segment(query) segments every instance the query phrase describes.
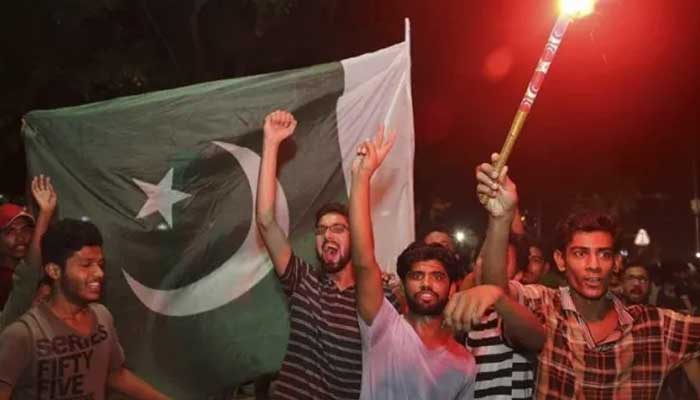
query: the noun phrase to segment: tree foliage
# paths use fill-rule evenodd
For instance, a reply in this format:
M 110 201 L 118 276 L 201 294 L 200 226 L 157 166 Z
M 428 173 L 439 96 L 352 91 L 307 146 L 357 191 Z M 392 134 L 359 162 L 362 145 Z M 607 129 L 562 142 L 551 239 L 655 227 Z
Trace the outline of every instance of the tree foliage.
M 191 0 L 175 1 L 149 0 L 24 0 L 5 3 L 0 21 L 0 88 L 0 167 L 3 173 L 0 185 L 0 192 L 15 198 L 21 195 L 25 178 L 24 155 L 20 133 L 21 117 L 30 110 L 70 106 L 185 85 L 198 82 L 240 76 L 286 68 L 327 60 L 320 50 L 335 17 L 336 0 Z

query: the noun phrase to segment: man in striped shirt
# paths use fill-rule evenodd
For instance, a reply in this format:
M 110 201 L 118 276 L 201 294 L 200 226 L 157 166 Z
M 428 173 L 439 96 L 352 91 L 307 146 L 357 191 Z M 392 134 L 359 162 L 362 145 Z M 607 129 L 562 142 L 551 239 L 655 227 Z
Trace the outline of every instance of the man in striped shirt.
M 534 376 L 534 362 L 541 347 L 529 348 L 515 347 L 504 338 L 503 331 L 503 322 L 495 309 L 491 309 L 467 334 L 465 342 L 466 346 L 475 356 L 478 369 L 478 373 L 476 377 L 474 398 L 494 400 L 527 399 L 532 399 Z M 509 279 L 514 279 L 530 262 L 530 241 L 522 236 L 511 235 L 508 251 L 506 269 Z M 475 268 L 476 282 L 481 284 L 481 261 L 477 260 Z
M 700 318 L 680 314 L 671 310 L 639 305 L 627 306 L 609 290 L 609 283 L 616 257 L 616 240 L 618 228 L 615 220 L 607 214 L 585 210 L 572 213 L 557 225 L 557 236 L 554 259 L 558 269 L 566 275 L 568 286 L 554 289 L 538 285 L 522 285 L 514 281 L 508 283 L 504 267 L 508 233 L 517 201 L 516 187 L 503 172 L 500 177 L 491 164 L 483 163 L 477 169 L 477 191 L 490 214 L 487 237 L 484 247 L 484 281 L 509 290 L 510 294 L 529 307 L 545 321 L 546 341 L 539 356 L 538 371 L 534 397 L 538 399 L 626 399 L 643 400 L 656 398 L 664 378 L 670 371 L 691 359 L 700 356 Z M 508 332 L 511 318 L 502 314 Z M 452 315 L 459 321 L 463 315 Z M 491 161 L 496 161 L 499 155 L 494 155 Z
M 350 261 L 350 236 L 347 210 L 343 205 L 332 203 L 321 208 L 316 215 L 315 240 L 317 253 L 322 269 L 316 269 L 294 254 L 288 239 L 275 219 L 276 176 L 277 154 L 280 143 L 292 134 L 297 122 L 289 112 L 275 111 L 266 117 L 264 125 L 264 137 L 260 175 L 257 192 L 256 221 L 276 272 L 288 298 L 290 317 L 290 334 L 287 351 L 278 377 L 272 388 L 272 399 L 311 400 L 357 400 L 360 394 L 362 365 L 361 341 L 356 311 L 355 281 Z

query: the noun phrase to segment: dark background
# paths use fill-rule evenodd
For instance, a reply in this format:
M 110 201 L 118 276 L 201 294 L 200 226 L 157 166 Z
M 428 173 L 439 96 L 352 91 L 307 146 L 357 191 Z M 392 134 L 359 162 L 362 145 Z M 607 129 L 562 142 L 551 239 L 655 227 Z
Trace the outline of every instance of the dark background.
M 474 196 L 473 167 L 499 149 L 557 15 L 555 0 L 430 1 L 418 0 L 24 0 L 5 2 L 0 19 L 0 188 L 6 199 L 22 201 L 26 176 L 20 130 L 21 116 L 30 110 L 70 106 L 194 83 L 301 67 L 358 55 L 403 40 L 403 17 L 410 17 L 412 26 L 413 84 L 416 135 L 415 186 L 418 230 L 439 221 L 481 234 L 486 219 Z M 512 176 L 518 185 L 529 230 L 546 236 L 557 218 L 576 202 L 611 208 L 625 221 L 627 242 L 641 226 L 649 231 L 653 249 L 663 256 L 691 257 L 694 252 L 694 222 L 690 207 L 694 181 L 693 161 L 700 154 L 700 3 L 696 0 L 600 0 L 594 14 L 570 26 L 510 161 Z

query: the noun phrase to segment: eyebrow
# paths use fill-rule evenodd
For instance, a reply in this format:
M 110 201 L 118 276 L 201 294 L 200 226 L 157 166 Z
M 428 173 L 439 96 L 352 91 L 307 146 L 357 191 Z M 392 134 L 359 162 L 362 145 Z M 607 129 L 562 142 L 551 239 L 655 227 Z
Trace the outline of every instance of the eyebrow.
M 573 250 L 587 250 L 606 251 L 614 251 L 613 247 L 601 247 L 597 248 L 581 246 L 572 246 L 568 249 Z

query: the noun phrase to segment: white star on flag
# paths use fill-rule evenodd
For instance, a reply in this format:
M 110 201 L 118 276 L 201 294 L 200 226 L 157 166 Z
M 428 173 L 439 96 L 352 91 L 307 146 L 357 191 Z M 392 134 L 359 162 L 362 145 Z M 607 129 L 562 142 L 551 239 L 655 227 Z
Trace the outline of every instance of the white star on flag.
M 192 195 L 172 189 L 172 183 L 173 169 L 171 168 L 157 185 L 155 185 L 132 178 L 132 179 L 141 189 L 147 195 L 147 199 L 138 214 L 136 218 L 140 219 L 150 215 L 157 211 L 165 220 L 168 226 L 172 228 L 172 205 L 191 196 Z

